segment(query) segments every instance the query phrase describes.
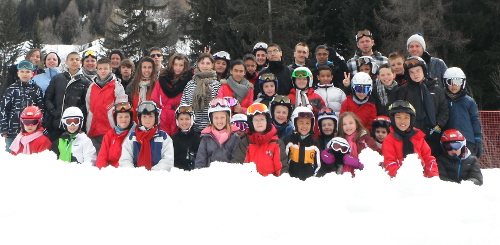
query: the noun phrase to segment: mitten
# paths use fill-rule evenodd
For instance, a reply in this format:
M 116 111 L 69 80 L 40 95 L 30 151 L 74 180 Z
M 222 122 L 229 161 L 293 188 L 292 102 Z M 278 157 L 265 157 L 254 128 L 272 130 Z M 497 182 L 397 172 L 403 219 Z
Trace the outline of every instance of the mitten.
M 386 167 L 386 169 L 390 177 L 395 177 L 397 173 L 398 168 L 399 170 L 399 165 L 398 165 L 395 163 L 391 164 Z
M 350 156 L 352 155 L 347 154 L 345 156 L 344 154 L 343 160 L 344 164 L 352 167 L 358 169 L 363 170 L 364 166 L 357 158 Z
M 424 164 L 424 177 L 430 178 L 435 177 L 439 177 L 439 173 L 438 166 L 435 160 L 432 160 Z
M 321 159 L 323 163 L 327 164 L 331 164 L 335 162 L 335 156 L 328 152 L 332 149 L 331 148 L 327 148 L 321 152 Z
M 476 146 L 475 149 L 474 155 L 478 158 L 480 158 L 481 157 L 483 152 L 482 139 L 480 138 L 475 138 L 475 143 L 476 141 L 475 146 Z

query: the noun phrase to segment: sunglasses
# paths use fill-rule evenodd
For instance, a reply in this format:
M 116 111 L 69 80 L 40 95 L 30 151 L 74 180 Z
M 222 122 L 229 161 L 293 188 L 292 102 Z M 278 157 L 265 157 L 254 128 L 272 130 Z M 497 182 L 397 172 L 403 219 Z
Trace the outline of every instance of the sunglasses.
M 287 96 L 281 95 L 277 95 L 273 100 L 274 103 L 283 104 L 291 104 L 291 101 L 289 97 Z
M 230 107 L 231 105 L 231 107 L 239 104 L 238 100 L 232 97 L 224 97 L 224 98 L 228 103 Z
M 90 56 L 96 58 L 97 56 L 95 52 L 91 50 L 87 51 L 84 53 L 84 58 L 86 58 Z
M 251 104 L 247 109 L 247 115 L 256 115 L 254 114 L 258 113 L 262 114 L 268 112 L 268 109 L 266 105 L 261 103 Z
M 240 131 L 244 131 L 249 128 L 248 124 L 246 122 L 240 121 L 236 121 L 238 122 L 233 122 L 234 125 L 238 127 Z
M 190 106 L 182 106 L 177 109 L 178 113 L 193 113 L 194 111 L 192 107 Z
M 358 40 L 365 36 L 372 38 L 372 33 L 368 30 L 362 30 L 364 31 L 359 31 L 356 36 L 356 41 L 360 41 Z
M 296 70 L 292 73 L 292 77 L 296 77 L 294 78 L 301 77 L 310 77 L 312 75 L 309 71 L 303 70 Z
M 40 120 L 36 119 L 21 119 L 22 124 L 26 125 L 27 126 L 34 125 L 38 125 L 40 122 Z
M 34 70 L 34 64 L 29 61 L 24 60 L 19 63 L 18 62 L 17 69 L 20 70 L 24 68 L 28 69 L 29 70 Z
M 353 88 L 353 90 L 357 93 L 369 94 L 371 91 L 371 85 L 355 85 Z
M 462 86 L 464 84 L 465 80 L 466 79 L 460 78 L 451 78 L 449 79 L 445 79 L 445 81 L 446 85 L 451 86 Z
M 443 148 L 447 151 L 456 150 L 460 150 L 464 145 L 464 143 L 460 141 L 456 141 L 452 142 L 447 142 L 443 143 Z
M 155 53 L 157 54 L 151 54 L 150 57 L 152 58 L 159 57 L 163 57 L 163 54 L 159 53 Z
M 341 151 L 343 153 L 347 153 L 349 149 L 349 147 L 344 145 L 342 145 L 338 143 L 333 143 L 332 146 L 331 146 L 333 150 L 337 151 Z
M 310 112 L 299 112 L 298 114 L 298 118 L 305 118 L 310 119 L 314 118 L 314 114 Z
M 151 113 L 156 111 L 157 109 L 156 104 L 154 102 L 150 101 L 144 101 L 139 105 L 137 110 L 138 112 L 147 113 Z
M 274 74 L 270 73 L 267 73 L 260 75 L 259 79 L 262 81 L 266 82 L 271 81 L 276 81 L 276 78 Z
M 131 104 L 128 102 L 121 102 L 117 104 L 116 104 L 114 108 L 116 112 L 127 112 L 131 110 L 132 108 Z
M 336 115 L 334 111 L 330 108 L 322 108 L 318 113 L 318 115 Z
M 78 117 L 74 118 L 65 118 L 64 120 L 64 124 L 68 126 L 79 126 L 81 121 L 82 120 Z

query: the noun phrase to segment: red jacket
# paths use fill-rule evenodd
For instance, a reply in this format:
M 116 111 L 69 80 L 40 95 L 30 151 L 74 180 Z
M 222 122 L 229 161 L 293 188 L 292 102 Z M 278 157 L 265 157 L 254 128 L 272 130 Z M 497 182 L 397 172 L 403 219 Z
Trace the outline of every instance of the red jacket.
M 96 162 L 96 166 L 100 169 L 109 165 L 117 168 L 119 166 L 118 162 L 121 156 L 122 150 L 122 144 L 129 132 L 129 130 L 127 130 L 118 135 L 113 128 L 104 135 L 103 140 L 101 145 L 101 149 L 98 155 Z
M 256 165 L 257 170 L 261 175 L 266 176 L 270 174 L 277 176 L 281 175 L 281 171 L 287 163 L 287 158 L 284 143 L 280 140 L 276 134 L 277 131 L 273 125 L 268 133 L 264 134 L 255 133 L 248 135 L 249 144 L 246 152 L 245 163 L 254 162 Z
M 30 151 L 31 151 L 30 154 L 43 152 L 45 150 L 50 149 L 50 148 L 52 144 L 50 140 L 44 135 L 42 135 L 29 143 Z M 10 152 L 14 155 L 17 155 L 23 152 L 24 147 L 21 143 L 18 151 L 16 152 Z
M 424 138 L 425 134 L 417 128 L 413 128 L 418 132 L 410 139 L 414 146 L 414 152 L 417 153 L 422 162 L 421 162 L 424 169 L 423 173 L 425 177 L 430 177 L 439 176 L 438 166 L 436 162 L 435 157 L 431 155 L 431 150 Z M 383 164 L 386 169 L 392 165 L 396 165 L 398 170 L 402 164 L 403 160 L 403 143 L 395 133 L 396 132 L 391 132 L 384 141 L 382 145 L 382 151 L 384 158 Z
M 243 101 L 239 101 L 240 104 L 242 108 L 242 114 L 246 114 L 247 109 L 253 102 L 254 91 L 253 88 L 249 88 L 248 91 L 247 95 L 244 97 Z M 222 84 L 220 88 L 218 93 L 217 98 L 230 97 L 234 97 L 234 93 L 233 91 L 228 84 Z
M 175 115 L 175 111 L 180 104 L 181 96 L 182 98 L 182 93 L 180 93 L 176 96 L 172 98 L 167 97 L 163 91 L 161 87 L 160 82 L 157 82 L 152 92 L 150 99 L 156 103 L 158 107 L 161 111 L 159 125 L 161 130 L 165 131 L 169 135 L 173 135 L 178 132 L 178 128 L 176 122 Z
M 367 132 L 371 132 L 371 124 L 377 115 L 377 112 L 376 107 L 373 103 L 369 102 L 367 102 L 361 105 L 359 105 L 353 100 L 352 95 L 348 95 L 346 99 L 342 103 L 340 111 L 340 115 L 341 115 L 345 112 L 350 111 L 355 113 L 361 121 L 362 125 L 369 131 Z
M 94 82 L 90 86 L 87 91 L 86 100 L 88 114 L 86 120 L 87 124 L 86 125 L 87 133 L 88 137 L 92 137 L 104 135 L 111 129 L 113 129 L 115 125 L 113 118 L 112 111 L 116 103 L 119 102 L 127 101 L 127 96 L 121 83 L 113 79 L 101 88 Z
M 326 106 L 324 101 L 322 97 L 318 94 L 316 93 L 314 89 L 310 88 L 308 88 L 307 93 L 307 99 L 309 100 L 309 104 L 313 107 L 312 110 L 316 118 L 320 109 Z M 301 105 L 296 104 L 297 94 L 297 90 L 294 88 L 292 88 L 289 95 L 288 94 L 289 99 L 290 97 L 291 103 L 296 107 Z M 304 106 L 306 105 L 302 105 L 300 106 Z

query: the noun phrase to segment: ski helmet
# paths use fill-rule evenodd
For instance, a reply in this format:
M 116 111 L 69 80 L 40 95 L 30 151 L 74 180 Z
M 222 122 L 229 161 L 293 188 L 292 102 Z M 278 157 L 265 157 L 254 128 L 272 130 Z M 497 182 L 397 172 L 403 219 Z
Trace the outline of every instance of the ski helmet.
M 357 72 L 360 72 L 360 69 L 362 65 L 370 65 L 371 69 L 371 74 L 368 75 L 373 75 L 377 74 L 378 68 L 378 66 L 374 60 L 371 56 L 361 56 L 357 61 Z
M 359 104 L 362 104 L 368 101 L 370 94 L 371 96 L 373 82 L 372 78 L 367 74 L 363 72 L 357 72 L 353 77 L 351 81 L 351 86 L 353 99 Z M 367 97 L 362 100 L 357 97 L 355 93 L 363 93 L 368 95 Z
M 416 118 L 416 112 L 414 108 L 409 102 L 402 100 L 397 100 L 389 106 L 389 113 L 391 124 L 393 128 L 397 128 L 396 126 L 394 117 L 396 113 L 406 113 L 410 115 L 410 128 L 414 127 Z
M 318 113 L 318 126 L 321 134 L 324 134 L 323 129 L 322 131 L 321 123 L 323 119 L 332 119 L 335 123 L 335 131 L 339 130 L 338 129 L 338 118 L 336 114 L 331 107 L 323 107 Z
M 255 44 L 252 51 L 254 55 L 255 55 L 258 50 L 263 50 L 267 52 L 268 45 L 266 43 L 262 42 L 259 42 Z
M 247 120 L 247 115 L 239 113 L 238 114 L 234 114 L 231 118 L 230 123 L 238 127 L 240 131 L 245 131 L 249 126 Z
M 382 115 L 378 116 L 373 120 L 373 121 L 371 125 L 372 129 L 372 137 L 376 140 L 378 141 L 376 137 L 375 138 L 375 133 L 377 128 L 385 128 L 387 131 L 388 134 L 390 131 L 391 121 L 389 117 Z M 380 141 L 379 143 L 381 143 Z
M 194 111 L 192 107 L 186 104 L 182 104 L 176 109 L 175 114 L 177 128 L 179 125 L 178 119 L 179 115 L 183 113 L 186 114 L 190 115 L 191 119 L 191 124 L 188 130 L 190 130 L 193 125 L 194 125 L 195 117 Z
M 262 103 L 254 103 L 247 108 L 247 120 L 250 131 L 255 131 L 254 125 L 253 122 L 253 117 L 260 114 L 265 115 L 266 119 L 266 128 L 265 132 L 269 132 L 271 129 L 271 116 L 269 111 L 266 105 Z
M 213 56 L 214 60 L 221 59 L 225 60 L 228 64 L 229 65 L 230 60 L 231 62 L 230 54 L 228 52 L 224 51 L 218 51 L 220 52 L 216 52 Z
M 314 133 L 314 128 L 315 118 L 314 114 L 311 109 L 310 109 L 306 107 L 299 107 L 295 108 L 291 116 L 291 117 L 292 124 L 294 131 L 298 131 L 297 124 L 297 120 L 300 118 L 306 118 L 311 120 L 311 128 L 309 133 L 312 134 Z
M 350 150 L 350 146 L 346 139 L 345 139 L 341 137 L 334 137 L 327 143 L 326 148 L 331 148 L 335 151 L 337 151 L 341 152 L 345 154 L 349 152 Z
M 138 105 L 137 110 L 138 121 L 140 126 L 143 126 L 141 120 L 142 113 L 143 114 L 149 114 L 153 113 L 155 116 L 155 122 L 154 126 L 157 126 L 159 123 L 159 110 L 155 102 L 153 101 L 143 101 Z
M 216 98 L 211 101 L 210 100 L 208 112 L 209 120 L 210 124 L 213 124 L 212 115 L 212 113 L 220 111 L 226 111 L 228 114 L 229 119 L 231 116 L 231 108 L 227 100 L 223 98 Z
M 132 105 L 128 102 L 120 102 L 116 104 L 115 103 L 113 110 L 113 119 L 116 126 L 117 124 L 117 114 L 123 112 L 128 112 L 130 116 L 131 120 L 129 126 L 129 128 L 132 124 L 133 120 L 132 121 L 133 117 Z
M 423 72 L 425 79 L 428 75 L 427 71 L 428 73 L 426 62 L 421 58 L 417 56 L 411 56 L 405 61 L 403 67 L 404 65 L 405 75 L 408 81 L 413 81 L 410 76 L 410 72 L 409 71 L 410 69 L 418 66 L 422 67 Z
M 76 132 L 80 131 L 84 122 L 84 117 L 82 112 L 80 108 L 76 107 L 68 107 L 63 113 L 61 120 L 64 129 L 67 130 L 67 126 L 69 125 L 73 125 L 78 126 L 78 130 Z
M 296 89 L 299 89 L 296 84 L 296 78 L 299 77 L 307 77 L 308 79 L 307 87 L 312 88 L 313 86 L 313 77 L 312 73 L 309 68 L 305 67 L 297 67 L 292 73 L 292 80 L 293 84 Z
M 454 85 L 457 86 L 461 86 L 461 90 L 462 92 L 465 88 L 466 82 L 466 77 L 464 73 L 461 68 L 455 67 L 451 67 L 446 70 L 443 76 L 444 81 L 446 86 L 445 87 L 449 92 L 448 86 Z
M 441 137 L 440 141 L 444 151 L 446 152 L 453 149 L 456 150 L 461 150 L 460 156 L 465 153 L 466 144 L 466 140 L 465 138 L 459 130 L 453 129 L 449 129 L 445 131 L 444 131 Z
M 37 125 L 37 129 L 39 128 L 43 118 L 43 114 L 40 108 L 36 106 L 29 106 L 24 109 L 20 115 L 20 119 L 22 124 L 29 125 Z M 24 127 L 22 127 L 22 131 L 24 132 Z
M 287 96 L 281 95 L 277 95 L 270 103 L 271 116 L 274 118 L 274 113 L 276 106 L 280 105 L 285 106 L 288 108 L 288 120 L 290 120 L 292 112 L 293 112 L 293 106 L 289 97 Z
M 273 82 L 275 85 L 275 92 L 279 91 L 278 90 L 279 83 L 277 78 L 276 77 L 273 73 L 263 73 L 265 74 L 261 74 L 258 79 L 258 85 L 261 92 L 263 95 L 263 84 L 267 82 Z

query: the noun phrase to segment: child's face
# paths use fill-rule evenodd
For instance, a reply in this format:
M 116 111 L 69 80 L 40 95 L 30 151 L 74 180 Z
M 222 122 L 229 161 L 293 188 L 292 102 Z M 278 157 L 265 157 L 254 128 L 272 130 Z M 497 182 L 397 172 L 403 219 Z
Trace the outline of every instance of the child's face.
M 335 131 L 335 127 L 336 128 L 334 120 L 330 119 L 326 118 L 328 119 L 325 119 L 321 120 L 321 126 L 322 130 L 325 135 L 333 135 Z
M 411 55 L 412 56 L 416 56 L 421 57 L 423 54 L 423 48 L 420 44 L 420 43 L 416 41 L 412 41 L 408 46 L 408 50 Z
M 398 58 L 390 59 L 389 58 L 389 63 L 391 67 L 395 74 L 404 74 L 404 65 L 403 67 L 404 60 L 400 57 L 396 57 Z
M 217 130 L 221 130 L 225 128 L 227 123 L 228 113 L 224 111 L 218 111 L 212 113 L 212 117 L 213 125 Z
M 410 126 L 411 116 L 407 113 L 399 112 L 401 113 L 396 113 L 394 117 L 395 119 L 395 123 L 397 128 L 402 131 L 406 131 Z
M 450 92 L 455 94 L 456 93 L 460 92 L 461 88 L 461 86 L 451 85 L 447 85 Z
M 312 124 L 311 123 L 311 119 L 307 118 L 298 118 L 297 121 L 297 130 L 300 135 L 305 136 L 309 134 L 310 133 Z
M 236 82 L 240 82 L 244 77 L 246 73 L 245 67 L 242 65 L 234 65 L 230 72 L 233 78 Z
M 31 133 L 36 131 L 38 127 L 38 124 L 32 124 L 28 125 L 24 124 L 23 123 L 24 129 L 27 133 Z
M 152 74 L 153 70 L 153 68 L 154 64 L 150 62 L 143 62 L 142 61 L 141 66 L 142 77 L 146 78 L 150 78 Z
M 450 149 L 452 150 L 448 150 L 447 153 L 449 156 L 457 156 L 461 154 L 461 149 L 456 150 L 454 149 Z
M 130 77 L 132 73 L 132 68 L 130 67 L 125 66 L 121 66 L 120 69 L 120 71 L 123 77 Z
M 415 82 L 422 82 L 424 78 L 424 75 L 422 67 L 418 66 L 412 68 L 410 68 L 409 71 L 410 78 Z
M 319 73 L 319 78 L 320 84 L 327 85 L 325 84 L 330 84 L 333 78 L 331 71 L 327 70 L 321 70 Z
M 83 63 L 83 67 L 88 70 L 91 71 L 96 70 L 96 64 L 97 64 L 96 62 L 97 60 L 91 56 L 86 57 Z
M 307 87 L 308 85 L 308 78 L 306 77 L 299 77 L 295 78 L 296 80 L 296 85 L 299 89 L 303 89 Z
M 379 73 L 378 78 L 382 83 L 388 86 L 391 85 L 395 77 L 395 74 L 393 74 L 390 68 L 381 68 L 380 70 L 379 68 Z
M 189 114 L 185 113 L 180 113 L 177 119 L 179 126 L 180 129 L 186 131 L 191 127 L 191 116 Z
M 227 62 L 226 61 L 221 59 L 217 59 L 216 61 L 215 59 L 215 64 L 214 68 L 216 72 L 220 74 L 221 73 L 222 73 L 226 70 L 227 66 Z
M 117 114 L 117 124 L 122 128 L 127 128 L 130 124 L 131 120 L 130 113 L 128 112 L 120 112 L 118 113 Z
M 383 142 L 386 137 L 387 137 L 388 133 L 386 128 L 385 128 L 380 127 L 375 129 L 375 136 L 379 142 Z
M 150 129 L 154 127 L 155 121 L 155 114 L 153 113 L 149 113 L 151 114 L 141 114 L 141 123 L 146 129 Z
M 29 82 L 30 80 L 33 76 L 33 71 L 26 68 L 21 68 L 23 69 L 18 70 L 18 73 L 17 71 L 18 76 L 22 82 Z
M 254 130 L 258 133 L 262 133 L 266 130 L 267 126 L 267 123 L 265 115 L 261 114 L 259 114 L 254 116 L 252 122 L 253 122 Z
M 214 64 L 212 62 L 208 57 L 205 57 L 197 63 L 197 65 L 200 71 L 204 72 L 212 70 Z
M 173 70 L 175 74 L 175 75 L 179 75 L 183 72 L 185 67 L 184 60 L 182 59 L 174 59 Z
M 257 63 L 255 62 L 251 59 L 248 59 L 244 61 L 244 62 L 246 66 L 246 72 L 248 72 L 250 74 L 254 74 L 257 68 Z
M 79 126 L 77 125 L 67 125 L 67 131 L 71 134 L 76 133 L 79 128 Z
M 102 63 L 104 64 L 98 64 L 97 67 L 97 72 L 100 79 L 103 80 L 108 76 L 111 71 L 111 67 L 110 64 L 106 63 Z
M 368 74 L 371 74 L 371 66 L 367 64 L 362 64 L 359 69 L 359 72 L 364 72 Z
M 267 82 L 263 83 L 263 92 L 268 96 L 272 96 L 277 93 L 276 92 L 275 83 L 271 81 L 269 82 Z
M 72 54 L 67 57 L 66 64 L 71 71 L 76 71 L 80 68 L 81 62 L 80 56 L 77 54 Z
M 274 109 L 274 119 L 278 124 L 282 124 L 288 121 L 288 115 L 289 111 L 288 110 L 289 108 L 285 106 L 281 105 L 277 105 Z
M 345 134 L 347 135 L 351 135 L 356 132 L 357 128 L 356 122 L 354 118 L 350 115 L 348 115 L 344 117 L 343 122 L 342 128 Z
M 363 100 L 368 97 L 368 94 L 360 93 L 356 93 L 358 92 L 355 93 L 357 97 L 361 100 Z

